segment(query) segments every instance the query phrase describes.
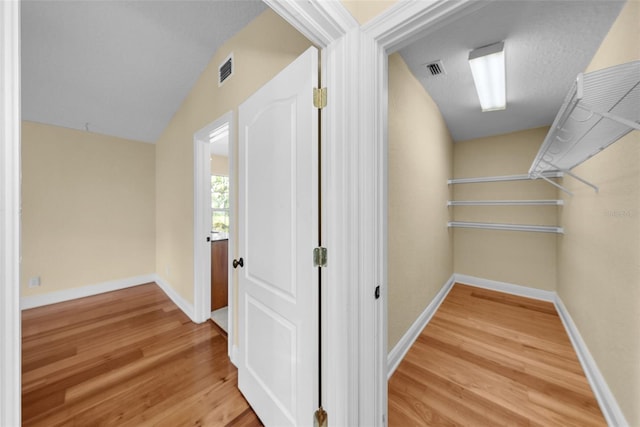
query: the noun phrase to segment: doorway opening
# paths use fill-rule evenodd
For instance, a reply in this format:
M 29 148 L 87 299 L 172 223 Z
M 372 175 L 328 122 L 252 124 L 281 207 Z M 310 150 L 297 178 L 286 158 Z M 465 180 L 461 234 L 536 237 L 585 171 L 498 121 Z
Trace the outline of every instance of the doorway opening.
M 228 246 L 230 218 L 229 211 L 229 201 L 230 189 L 228 152 L 229 140 L 229 123 L 225 122 L 222 126 L 212 131 L 209 138 L 211 169 L 210 173 L 211 191 L 211 265 L 211 318 L 223 331 L 228 332 L 228 288 L 229 284 L 228 275 Z
M 232 271 L 229 267 L 229 255 L 233 250 L 233 238 L 235 230 L 233 200 L 234 195 L 233 138 L 233 112 L 228 112 L 213 122 L 199 130 L 194 136 L 194 217 L 195 223 L 194 246 L 194 293 L 195 317 L 199 323 L 210 319 L 231 337 L 232 331 L 233 302 Z M 228 353 L 231 357 L 231 343 Z

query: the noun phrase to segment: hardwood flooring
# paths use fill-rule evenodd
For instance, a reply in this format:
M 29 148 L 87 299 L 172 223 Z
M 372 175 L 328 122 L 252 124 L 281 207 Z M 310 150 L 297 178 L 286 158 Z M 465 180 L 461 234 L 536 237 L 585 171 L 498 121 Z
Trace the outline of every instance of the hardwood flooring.
M 22 404 L 24 426 L 55 426 L 66 425 L 89 426 L 258 426 L 262 425 L 237 388 L 237 370 L 228 360 L 226 339 L 211 322 L 198 325 L 192 323 L 154 283 L 63 303 L 23 311 L 22 320 L 23 345 Z
M 554 306 L 550 303 L 456 284 L 401 363 L 389 382 L 389 426 L 607 426 L 605 421 Z

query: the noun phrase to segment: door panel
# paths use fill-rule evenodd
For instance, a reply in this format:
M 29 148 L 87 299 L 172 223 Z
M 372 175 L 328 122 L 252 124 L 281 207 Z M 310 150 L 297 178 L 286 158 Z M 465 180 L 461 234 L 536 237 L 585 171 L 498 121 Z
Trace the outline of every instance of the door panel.
M 252 264 L 247 266 L 246 274 L 257 284 L 261 284 L 266 289 L 295 300 L 295 271 L 280 264 L 278 260 L 292 260 L 296 250 L 295 227 L 290 226 L 295 223 L 295 176 L 291 176 L 295 169 L 295 134 L 291 134 L 295 127 L 296 98 L 292 97 L 274 103 L 258 113 L 251 124 L 246 127 L 248 140 L 274 141 L 274 143 L 259 143 L 246 147 L 247 168 L 246 172 L 247 184 L 246 226 L 247 238 L 246 256 L 252 259 Z M 264 171 L 266 165 L 278 165 Z
M 310 48 L 239 107 L 239 256 L 244 257 L 244 266 L 239 272 L 239 388 L 266 426 L 299 426 L 312 424 L 314 411 L 317 406 L 318 366 L 318 271 L 313 265 L 312 251 L 318 241 L 318 112 L 313 106 L 313 88 L 318 79 L 317 49 Z

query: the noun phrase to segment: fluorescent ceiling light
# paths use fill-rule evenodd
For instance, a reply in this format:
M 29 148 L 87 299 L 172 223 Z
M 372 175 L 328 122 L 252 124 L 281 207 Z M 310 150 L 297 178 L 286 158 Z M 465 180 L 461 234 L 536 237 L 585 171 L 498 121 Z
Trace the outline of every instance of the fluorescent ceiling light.
M 483 112 L 488 111 L 502 110 L 506 108 L 505 58 L 504 55 L 504 41 L 494 44 L 476 49 L 469 53 L 469 62 L 481 106 Z

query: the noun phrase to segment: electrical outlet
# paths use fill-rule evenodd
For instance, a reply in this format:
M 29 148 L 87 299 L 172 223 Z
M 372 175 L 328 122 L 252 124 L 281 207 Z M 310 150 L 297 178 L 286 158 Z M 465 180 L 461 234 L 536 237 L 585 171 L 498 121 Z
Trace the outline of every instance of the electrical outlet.
M 42 286 L 41 285 L 41 281 L 40 276 L 36 276 L 29 279 L 28 287 L 30 288 L 34 288 Z

